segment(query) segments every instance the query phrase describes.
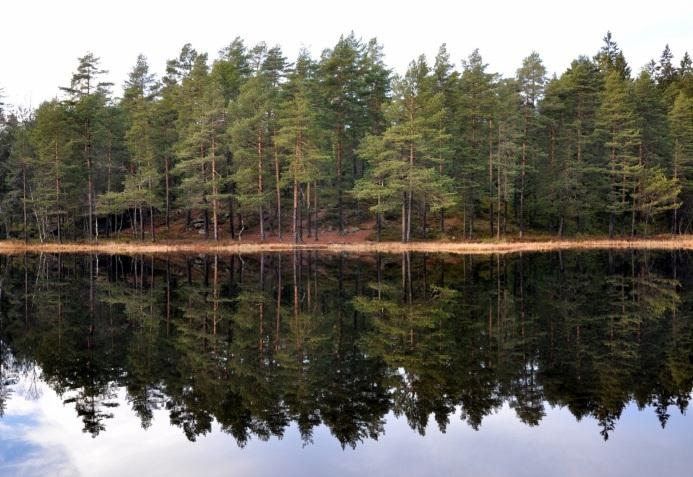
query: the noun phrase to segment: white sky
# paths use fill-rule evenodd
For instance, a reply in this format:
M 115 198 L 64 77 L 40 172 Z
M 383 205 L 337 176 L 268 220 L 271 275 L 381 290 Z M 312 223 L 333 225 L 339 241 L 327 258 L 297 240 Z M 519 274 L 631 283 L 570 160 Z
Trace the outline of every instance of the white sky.
M 295 423 L 291 423 L 281 440 L 273 437 L 266 443 L 253 436 L 245 448 L 239 448 L 231 435 L 220 432 L 218 423 L 214 423 L 211 432 L 192 443 L 187 441 L 181 428 L 170 425 L 169 414 L 165 409 L 155 410 L 152 426 L 144 431 L 121 387 L 117 391 L 118 407 L 108 409 L 115 417 L 104 421 L 106 430 L 94 438 L 82 431 L 83 423 L 75 413 L 74 404 L 64 404 L 62 400 L 73 395 L 59 396 L 44 383 L 39 382 L 39 398 L 31 399 L 21 393 L 14 393 L 8 404 L 4 419 L 0 420 L 0 444 L 6 453 L 0 461 L 0 472 L 28 477 L 46 475 L 47 469 L 54 475 L 102 476 L 145 475 L 149 476 L 194 475 L 218 476 L 239 475 L 267 476 L 288 475 L 322 475 L 329 471 L 334 475 L 511 475 L 518 477 L 541 475 L 576 477 L 588 475 L 690 475 L 690 444 L 693 433 L 689 417 L 670 407 L 671 416 L 664 432 L 651 406 L 639 411 L 633 402 L 624 409 L 607 444 L 602 440 L 597 423 L 591 416 L 577 421 L 566 407 L 546 407 L 546 414 L 538 427 L 530 427 L 520 421 L 508 404 L 486 417 L 478 432 L 461 420 L 457 409 L 452 415 L 445 434 L 441 433 L 434 420 L 430 418 L 424 438 L 412 430 L 403 416 L 386 415 L 385 431 L 377 441 L 366 439 L 354 448 L 343 449 L 327 428 L 321 425 L 314 430 L 313 443 L 303 447 Z
M 102 67 L 111 71 L 108 79 L 116 84 L 116 95 L 139 53 L 147 55 L 153 71 L 162 74 L 167 59 L 176 57 L 182 45 L 188 41 L 200 52 L 208 52 L 211 59 L 238 34 L 251 46 L 262 39 L 270 45 L 280 43 L 289 59 L 293 59 L 301 46 L 307 46 L 316 58 L 322 49 L 333 46 L 340 34 L 354 30 L 356 35 L 365 39 L 376 36 L 385 49 L 386 63 L 397 71 L 403 71 L 410 60 L 423 52 L 431 59 L 444 41 L 456 65 L 477 46 L 491 70 L 510 77 L 532 49 L 539 52 L 549 72 L 561 72 L 580 54 L 593 55 L 598 49 L 607 30 L 611 30 L 635 73 L 651 58 L 658 59 L 665 44 L 670 43 L 677 64 L 686 49 L 693 54 L 693 0 L 628 1 L 606 0 L 558 1 L 485 1 L 464 2 L 460 0 L 315 0 L 214 1 L 202 0 L 119 1 L 79 0 L 64 1 L 10 0 L 0 6 L 0 86 L 4 91 L 5 103 L 36 107 L 41 101 L 56 96 L 59 85 L 68 85 L 78 57 L 91 50 L 102 59 Z

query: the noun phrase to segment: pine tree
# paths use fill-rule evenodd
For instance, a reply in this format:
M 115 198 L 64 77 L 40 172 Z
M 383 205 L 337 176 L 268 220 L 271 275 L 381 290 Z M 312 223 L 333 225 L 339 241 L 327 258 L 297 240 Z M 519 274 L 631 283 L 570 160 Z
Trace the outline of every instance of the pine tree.
M 494 232 L 494 200 L 496 196 L 494 189 L 493 154 L 492 144 L 494 135 L 493 116 L 496 101 L 494 89 L 497 75 L 486 72 L 488 65 L 484 63 L 479 52 L 476 48 L 462 64 L 462 71 L 459 83 L 457 113 L 456 121 L 461 125 L 459 154 L 461 162 L 461 171 L 463 215 L 463 234 L 471 238 L 474 232 L 474 220 L 477 215 L 477 205 L 483 204 L 488 211 L 489 229 L 491 236 Z M 484 188 L 488 193 L 483 193 Z
M 222 152 L 227 126 L 227 118 L 224 99 L 219 84 L 211 80 L 208 71 L 206 55 L 198 55 L 189 76 L 184 79 L 182 86 L 184 91 L 191 92 L 188 97 L 189 103 L 183 114 L 191 119 L 181 133 L 178 149 L 179 162 L 174 166 L 174 173 L 180 177 L 179 191 L 188 211 L 199 210 L 203 211 L 205 237 L 209 237 L 209 213 L 211 209 L 213 234 L 214 241 L 219 239 L 220 202 L 228 197 L 225 186 L 227 178 L 222 169 L 224 162 Z
M 452 65 L 446 44 L 442 44 L 439 48 L 432 71 L 434 80 L 433 91 L 442 94 L 445 107 L 444 113 L 440 118 L 438 129 L 446 133 L 446 140 L 440 141 L 437 146 L 437 153 L 439 165 L 439 173 L 451 176 L 455 173 L 454 166 L 455 149 L 454 138 L 458 128 L 454 121 L 455 111 L 454 106 L 456 99 L 456 84 L 458 80 L 458 74 Z M 445 232 L 445 209 L 441 207 L 439 222 L 440 233 Z
M 91 53 L 87 53 L 86 55 L 78 59 L 79 64 L 76 71 L 72 77 L 70 86 L 61 88 L 68 96 L 66 103 L 71 109 L 74 116 L 80 127 L 76 140 L 82 152 L 82 158 L 87 171 L 87 234 L 90 239 L 95 235 L 98 240 L 98 223 L 94 221 L 96 193 L 94 185 L 95 179 L 95 159 L 94 155 L 95 143 L 95 131 L 100 127 L 101 113 L 105 106 L 109 92 L 110 83 L 98 81 L 99 77 L 108 72 L 99 68 L 100 59 Z
M 8 192 L 3 198 L 3 209 L 10 211 L 21 210 L 21 225 L 22 235 L 25 243 L 29 241 L 29 215 L 32 210 L 36 211 L 31 181 L 36 168 L 35 153 L 31 140 L 31 130 L 33 126 L 34 119 L 30 111 L 22 110 L 13 128 L 12 146 L 5 165 L 6 171 L 5 181 Z M 36 214 L 39 237 L 43 242 L 44 235 L 40 227 L 40 220 Z
M 647 71 L 643 70 L 633 84 L 633 91 L 635 102 L 635 107 L 638 118 L 638 128 L 641 132 L 641 141 L 639 152 L 641 162 L 647 166 L 658 166 L 666 168 L 668 160 L 671 154 L 671 148 L 667 120 L 667 108 L 661 90 Z
M 688 233 L 693 220 L 693 97 L 682 91 L 678 95 L 668 116 L 671 132 L 671 138 L 673 145 L 673 178 L 680 183 L 683 202 L 682 215 L 678 216 L 675 209 L 673 217 L 673 233 Z
M 96 193 L 94 185 L 95 173 L 94 151 L 95 147 L 95 132 L 100 126 L 101 113 L 105 106 L 108 94 L 108 89 L 111 83 L 97 81 L 99 77 L 108 72 L 99 68 L 100 59 L 91 53 L 87 53 L 86 55 L 78 59 L 79 64 L 76 71 L 72 77 L 70 86 L 61 88 L 68 96 L 66 104 L 72 109 L 75 119 L 81 126 L 76 140 L 82 151 L 82 158 L 87 170 L 87 213 L 88 235 L 90 239 L 95 235 L 98 240 L 98 224 L 94 221 Z
M 313 193 L 317 194 L 316 186 L 320 168 L 320 163 L 325 161 L 326 156 L 321 149 L 322 139 L 322 131 L 319 124 L 316 103 L 311 87 L 314 80 L 311 61 L 306 51 L 301 51 L 285 88 L 287 93 L 279 110 L 277 144 L 287 156 L 287 177 L 292 183 L 292 236 L 295 243 L 302 241 L 301 230 L 301 202 L 307 203 L 309 223 L 310 225 L 310 185 L 314 184 Z M 304 201 L 300 200 L 303 195 L 307 195 Z M 279 196 L 279 184 L 276 192 Z
M 360 152 L 373 165 L 370 177 L 358 181 L 354 192 L 359 198 L 378 201 L 372 210 L 379 214 L 387 209 L 387 204 L 399 197 L 401 208 L 402 243 L 411 240 L 414 201 L 421 203 L 424 215 L 422 225 L 425 230 L 425 209 L 435 210 L 452 205 L 451 182 L 441 175 L 437 166 L 436 145 L 446 139 L 446 132 L 439 127 L 444 110 L 442 93 L 434 93 L 425 57 L 411 63 L 404 77 L 396 78 L 393 85 L 393 100 L 386 111 L 391 124 L 380 139 L 368 138 Z
M 230 44 L 219 52 L 219 57 L 214 63 L 210 74 L 212 78 L 219 86 L 226 105 L 238 97 L 241 87 L 248 79 L 252 73 L 249 61 L 250 56 L 241 38 L 236 37 Z M 234 238 L 236 231 L 234 226 L 235 206 L 235 187 L 231 175 L 234 169 L 233 164 L 234 160 L 227 133 L 223 150 L 226 161 L 226 192 L 228 199 L 229 235 Z
M 518 83 L 512 79 L 506 79 L 498 82 L 496 89 L 497 103 L 494 113 L 494 143 L 493 166 L 495 170 L 495 185 L 497 219 L 496 224 L 496 238 L 500 239 L 506 233 L 508 220 L 508 207 L 512 196 L 516 195 L 516 190 L 519 189 L 519 216 L 520 233 L 523 234 L 524 221 L 522 217 L 524 201 L 524 179 L 520 178 L 520 183 L 518 188 L 516 178 L 526 172 L 526 166 L 528 135 L 524 134 L 524 129 L 527 125 L 526 112 L 526 98 L 522 96 Z
M 42 103 L 36 112 L 36 121 L 32 132 L 32 139 L 36 152 L 36 195 L 42 209 L 46 210 L 53 219 L 58 242 L 62 242 L 64 217 L 67 213 L 67 208 L 76 200 L 77 166 L 74 162 L 74 144 L 73 140 L 75 136 L 74 125 L 64 105 L 55 100 L 48 102 Z
M 333 48 L 324 52 L 320 64 L 320 73 L 323 86 L 322 90 L 325 102 L 326 118 L 325 122 L 328 128 L 333 131 L 332 138 L 332 145 L 335 169 L 333 183 L 337 196 L 336 203 L 338 219 L 338 230 L 341 236 L 345 231 L 344 204 L 344 191 L 350 188 L 351 180 L 345 180 L 345 172 L 348 162 L 352 162 L 352 180 L 355 176 L 355 163 L 354 151 L 361 133 L 359 95 L 360 82 L 359 69 L 359 58 L 362 52 L 362 46 L 353 33 L 346 37 L 342 36 Z
M 602 138 L 607 158 L 603 167 L 609 179 L 606 208 L 609 212 L 609 236 L 613 237 L 615 232 L 616 220 L 620 218 L 625 229 L 624 216 L 629 210 L 632 214 L 632 221 L 631 232 L 634 232 L 635 213 L 636 207 L 635 199 L 640 175 L 643 165 L 638 154 L 638 149 L 641 141 L 632 93 L 632 85 L 621 76 L 620 72 L 614 70 L 607 74 L 602 100 L 597 119 L 598 127 L 597 135 Z
M 521 239 L 524 235 L 525 225 L 524 209 L 527 168 L 527 162 L 532 163 L 539 153 L 539 146 L 536 140 L 539 120 L 537 110 L 537 106 L 542 97 L 546 80 L 546 70 L 538 53 L 534 52 L 524 59 L 522 67 L 517 70 L 517 79 L 522 99 L 522 118 L 523 122 L 522 131 L 520 175 L 519 196 L 519 235 Z
M 644 233 L 647 234 L 650 221 L 662 213 L 672 210 L 676 211 L 680 207 L 681 203 L 679 199 L 681 188 L 676 178 L 668 178 L 659 167 L 648 167 L 642 170 L 642 175 L 638 189 L 635 193 L 634 199 L 638 212 L 645 218 L 644 229 Z
M 103 195 L 100 199 L 100 205 L 111 213 L 120 214 L 127 209 L 134 214 L 133 226 L 139 223 L 139 236 L 144 237 L 144 210 L 148 210 L 151 241 L 155 240 L 154 210 L 162 206 L 157 193 L 160 177 L 156 162 L 155 122 L 154 117 L 155 112 L 154 105 L 159 89 L 159 85 L 154 75 L 150 74 L 146 58 L 140 54 L 124 88 L 124 94 L 121 104 L 125 113 L 125 122 L 127 129 L 125 136 L 126 145 L 130 154 L 122 192 L 111 192 Z
M 267 51 L 267 55 L 262 64 L 262 73 L 267 79 L 268 96 L 267 107 L 267 121 L 268 133 L 271 144 L 271 152 L 274 169 L 275 211 L 275 220 L 277 235 L 281 241 L 282 235 L 282 219 L 281 196 L 282 179 L 281 174 L 282 166 L 279 151 L 280 146 L 278 137 L 279 131 L 278 118 L 282 95 L 281 86 L 285 74 L 286 64 L 286 60 L 283 56 L 280 48 L 276 46 Z M 307 68 L 311 66 L 306 65 Z
M 266 237 L 265 220 L 265 212 L 268 201 L 266 186 L 266 149 L 269 131 L 268 115 L 270 96 L 269 79 L 261 70 L 262 61 L 255 61 L 255 74 L 241 88 L 238 98 L 232 102 L 229 108 L 229 114 L 230 120 L 228 132 L 231 139 L 231 148 L 235 160 L 233 180 L 236 185 L 236 198 L 243 213 L 257 212 L 260 235 L 260 239 L 264 241 Z M 241 223 L 241 230 L 245 227 Z
M 546 152 L 546 172 L 543 183 L 539 187 L 543 191 L 544 201 L 536 206 L 540 209 L 545 208 L 550 212 L 550 220 L 554 221 L 559 236 L 565 232 L 567 218 L 573 218 L 578 233 L 584 229 L 594 214 L 597 201 L 596 192 L 601 186 L 601 175 L 595 174 L 599 166 L 599 153 L 594 135 L 595 120 L 600 101 L 602 82 L 598 69 L 588 58 L 582 57 L 573 62 L 568 70 L 559 78 L 553 79 L 546 87 L 545 96 L 540 105 L 540 112 L 547 125 Z

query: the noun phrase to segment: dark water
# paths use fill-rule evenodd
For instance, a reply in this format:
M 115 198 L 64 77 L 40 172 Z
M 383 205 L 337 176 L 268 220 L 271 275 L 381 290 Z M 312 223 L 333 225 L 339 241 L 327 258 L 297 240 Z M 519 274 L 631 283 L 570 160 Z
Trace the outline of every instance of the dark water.
M 305 253 L 257 256 L 121 257 L 77 255 L 0 256 L 0 475 L 516 475 L 686 475 L 693 473 L 693 422 L 686 414 L 693 382 L 693 256 L 680 252 L 601 252 L 471 257 L 428 255 L 339 256 Z

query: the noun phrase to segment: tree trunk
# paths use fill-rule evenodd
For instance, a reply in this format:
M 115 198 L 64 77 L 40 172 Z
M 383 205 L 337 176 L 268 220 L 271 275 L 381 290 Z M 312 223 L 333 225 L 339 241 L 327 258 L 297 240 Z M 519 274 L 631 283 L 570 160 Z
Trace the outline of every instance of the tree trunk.
M 88 188 L 87 192 L 88 204 L 88 232 L 89 240 L 92 240 L 93 236 L 93 207 L 94 203 L 93 170 L 91 152 L 91 135 L 90 122 L 88 119 L 85 123 L 85 133 L 84 156 L 88 171 Z
M 406 195 L 408 195 L 407 204 L 407 219 L 406 238 L 406 242 L 409 242 L 411 239 L 411 230 L 412 208 L 412 195 L 411 189 L 410 192 Z
M 423 237 L 426 238 L 427 236 L 427 206 L 425 198 L 424 198 L 422 202 L 422 225 Z
M 407 196 L 406 198 L 406 193 L 403 193 L 403 198 L 401 210 L 401 240 L 404 244 L 406 241 L 406 231 L 407 227 L 406 220 L 406 202 Z
M 336 159 L 336 182 L 338 198 L 339 235 L 344 235 L 343 199 L 342 196 L 342 172 L 343 150 L 343 140 L 342 136 L 343 132 L 343 127 L 340 123 L 337 127 L 337 136 Z
M 561 239 L 563 236 L 564 220 L 564 216 L 562 215 L 560 215 L 559 222 L 558 235 Z
M 262 131 L 258 131 L 257 142 L 258 166 L 258 196 L 261 198 L 264 192 L 263 179 L 263 140 Z M 264 209 L 262 203 L 260 203 L 259 210 L 259 218 L 260 238 L 261 242 L 265 240 L 264 219 Z
M 310 237 L 312 236 L 312 223 L 311 200 L 311 183 L 307 181 L 306 188 L 306 192 L 307 190 L 305 201 L 306 206 L 307 226 L 307 236 Z
M 280 165 L 279 160 L 278 147 L 276 141 L 276 131 L 275 131 L 273 143 L 274 147 L 275 180 L 276 198 L 277 227 L 277 234 L 280 241 L 282 240 L 282 224 L 281 199 L 280 176 Z
M 61 225 L 61 203 L 60 198 L 61 198 L 59 166 L 58 143 L 56 137 L 55 146 L 55 166 L 56 174 L 55 178 L 56 198 L 57 229 L 58 241 L 60 243 L 62 243 Z
M 299 242 L 303 242 L 303 224 L 302 213 L 303 199 L 302 201 L 303 193 L 303 187 L 299 184 L 299 191 L 298 214 L 298 238 Z
M 138 211 L 139 209 L 140 225 L 140 240 L 143 241 L 145 236 L 144 229 L 145 222 L 144 221 L 143 210 L 142 206 L 139 206 Z
M 293 200 L 292 231 L 294 243 L 298 243 L 300 239 L 299 228 L 299 193 L 298 172 L 301 166 L 301 135 L 299 131 L 296 137 L 294 153 L 293 184 Z
M 165 224 L 168 231 L 170 228 L 170 160 L 168 156 L 166 156 L 164 162 L 165 168 L 165 172 L 164 176 L 165 180 Z
M 298 227 L 298 179 L 294 173 L 293 186 L 293 206 L 292 215 L 292 232 L 294 244 L 299 242 Z
M 378 210 L 376 213 L 376 238 L 377 242 L 381 242 L 381 228 L 382 226 L 381 221 L 382 221 L 380 209 L 381 207 L 381 199 L 380 192 L 379 192 L 377 201 Z M 383 185 L 383 181 L 381 178 L 379 182 L 380 187 L 384 186 Z
M 501 228 L 503 219 L 501 213 L 501 192 L 502 188 L 501 159 L 501 143 L 502 131 L 501 124 L 499 121 L 498 128 L 498 155 L 497 160 L 496 183 L 496 220 L 497 224 L 496 227 L 496 237 L 499 241 L 500 237 Z
M 489 223 L 490 237 L 492 238 L 494 234 L 494 217 L 493 194 L 493 161 L 492 138 L 493 129 L 492 126 L 492 120 L 490 119 L 488 120 L 489 130 L 488 146 L 489 148 Z
M 521 168 L 520 177 L 520 193 L 519 216 L 520 228 L 519 233 L 519 237 L 522 238 L 524 237 L 524 201 L 525 185 L 526 163 L 526 143 L 523 139 L 522 148 Z M 527 133 L 525 126 L 525 137 Z
M 314 181 L 314 211 L 315 217 L 314 222 L 315 232 L 314 237 L 315 241 L 319 241 L 318 232 L 318 196 L 317 181 Z
M 22 165 L 22 195 L 23 201 L 22 199 L 23 219 L 23 228 L 24 242 L 27 243 L 28 241 L 27 218 L 27 213 L 26 204 L 27 200 L 26 185 L 26 169 L 25 165 Z
M 409 179 L 407 199 L 407 209 L 406 232 L 406 236 L 405 241 L 409 243 L 411 236 L 411 229 L 412 207 L 413 186 L 412 181 L 411 175 L 413 174 L 415 153 L 414 144 L 412 143 L 409 148 Z
M 609 238 L 613 238 L 615 229 L 615 217 L 614 204 L 613 202 L 615 198 L 614 190 L 615 184 L 614 185 L 615 165 L 615 152 L 612 146 L 610 157 L 611 168 L 610 181 L 610 195 L 611 209 L 609 223 Z
M 219 237 L 218 228 L 218 189 L 217 182 L 216 159 L 216 147 L 215 138 L 212 136 L 211 149 L 211 157 L 212 175 L 211 179 L 212 185 L 212 204 L 213 226 L 213 236 L 215 241 L 218 241 Z
M 156 239 L 155 233 L 154 214 L 154 210 L 152 206 L 150 204 L 149 211 L 149 216 L 150 228 L 151 240 L 153 243 Z
M 445 227 L 444 223 L 445 219 L 445 210 L 441 207 L 440 214 L 440 232 L 442 235 L 445 231 Z M 441 163 L 439 167 L 439 172 L 442 177 L 443 175 L 443 164 Z

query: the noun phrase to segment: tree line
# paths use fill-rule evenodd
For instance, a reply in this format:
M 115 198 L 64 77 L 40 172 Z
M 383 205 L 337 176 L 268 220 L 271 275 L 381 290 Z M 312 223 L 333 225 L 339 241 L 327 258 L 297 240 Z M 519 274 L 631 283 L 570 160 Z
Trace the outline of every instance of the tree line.
M 146 58 L 141 54 L 124 84 L 122 97 L 114 96 L 98 57 L 89 53 L 79 59 L 76 71 L 59 96 L 33 110 L 0 108 L 0 232 L 7 237 L 34 237 L 42 241 L 120 236 L 124 231 L 138 239 L 179 236 L 182 226 L 207 238 L 242 238 L 245 231 L 256 231 L 261 239 L 317 240 L 325 229 L 347 234 L 366 224 L 374 229 L 373 239 L 521 237 L 527 233 L 636 235 L 655 232 L 688 233 L 693 222 L 693 64 L 686 52 L 677 66 L 669 46 L 635 76 L 610 32 L 594 57 L 579 56 L 562 75 L 549 77 L 536 51 L 524 58 L 512 79 L 491 72 L 476 49 L 456 67 L 443 43 L 432 63 L 423 55 L 412 61 L 404 74 L 396 74 L 384 63 L 382 46 L 375 38 L 365 42 L 351 33 L 314 59 L 305 49 L 290 63 L 279 46 L 246 46 L 241 38 L 234 39 L 213 61 L 187 43 L 176 58 L 168 60 L 163 78 L 152 74 Z

